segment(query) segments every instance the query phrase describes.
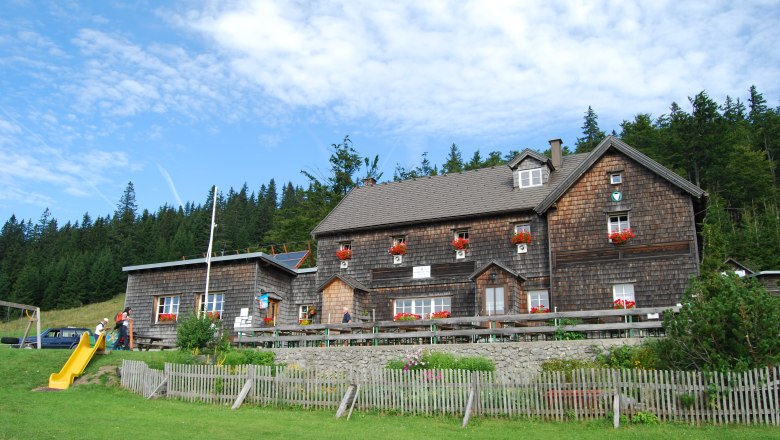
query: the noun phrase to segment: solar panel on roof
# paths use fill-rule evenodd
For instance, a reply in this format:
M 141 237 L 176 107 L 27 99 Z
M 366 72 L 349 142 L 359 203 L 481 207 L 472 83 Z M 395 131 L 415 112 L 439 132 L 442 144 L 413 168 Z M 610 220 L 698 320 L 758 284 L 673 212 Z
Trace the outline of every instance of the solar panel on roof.
M 306 251 L 300 251 L 277 254 L 273 256 L 279 263 L 284 265 L 289 268 L 296 269 L 308 258 L 309 252 L 308 250 Z

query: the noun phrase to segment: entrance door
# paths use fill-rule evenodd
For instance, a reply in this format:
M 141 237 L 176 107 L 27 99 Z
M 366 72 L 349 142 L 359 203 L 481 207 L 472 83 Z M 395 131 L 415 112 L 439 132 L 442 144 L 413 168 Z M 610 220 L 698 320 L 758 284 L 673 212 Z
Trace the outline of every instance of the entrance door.
M 488 316 L 505 314 L 505 294 L 504 287 L 489 287 L 485 289 L 485 301 L 484 308 L 485 312 Z
M 272 318 L 274 322 L 278 324 L 277 319 L 278 312 L 280 304 L 279 300 L 270 299 L 269 297 L 269 301 L 267 313 L 267 317 L 268 317 Z

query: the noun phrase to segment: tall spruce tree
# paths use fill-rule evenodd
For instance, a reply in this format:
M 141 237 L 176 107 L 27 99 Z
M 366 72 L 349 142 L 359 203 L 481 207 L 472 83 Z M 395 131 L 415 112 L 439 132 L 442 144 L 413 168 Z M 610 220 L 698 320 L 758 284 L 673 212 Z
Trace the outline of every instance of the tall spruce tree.
M 598 123 L 598 117 L 590 105 L 584 117 L 584 123 L 582 127 L 584 137 L 578 138 L 575 151 L 577 153 L 586 153 L 591 151 L 607 136 L 604 132 L 600 130 Z

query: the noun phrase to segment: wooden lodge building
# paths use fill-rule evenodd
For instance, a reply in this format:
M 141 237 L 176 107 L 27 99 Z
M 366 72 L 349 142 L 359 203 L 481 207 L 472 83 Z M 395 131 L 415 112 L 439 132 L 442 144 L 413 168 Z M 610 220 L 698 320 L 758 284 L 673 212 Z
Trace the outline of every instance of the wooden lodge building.
M 699 272 L 699 244 L 696 226 L 706 207 L 704 191 L 615 137 L 609 136 L 590 153 L 561 156 L 561 140 L 550 140 L 552 159 L 527 149 L 502 166 L 380 184 L 369 180 L 349 193 L 311 233 L 317 242 L 317 269 L 296 269 L 298 263 L 260 252 L 212 258 L 209 295 L 204 298 L 205 260 L 190 260 L 125 267 L 128 277 L 126 305 L 134 308 L 137 331 L 175 338 L 175 322 L 159 319 L 191 310 L 218 312 L 228 327 L 242 312 L 271 318 L 290 325 L 303 318 L 322 323 L 341 322 L 342 308 L 348 306 L 355 318 L 389 320 L 399 313 L 425 315 L 446 310 L 454 316 L 466 316 L 526 313 L 538 307 L 569 311 L 611 308 L 616 300 L 634 301 L 638 307 L 670 306 L 678 303 L 690 278 Z M 268 295 L 268 308 L 258 309 L 258 295 Z M 610 240 L 613 232 L 624 234 Z

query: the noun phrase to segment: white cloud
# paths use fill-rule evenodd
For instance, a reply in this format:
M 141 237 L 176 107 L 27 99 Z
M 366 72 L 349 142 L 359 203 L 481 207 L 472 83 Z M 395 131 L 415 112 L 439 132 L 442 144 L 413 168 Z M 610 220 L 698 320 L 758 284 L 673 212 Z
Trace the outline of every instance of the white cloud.
M 474 134 L 488 131 L 515 132 L 562 115 L 579 120 L 589 104 L 599 113 L 626 116 L 639 111 L 665 111 L 670 103 L 707 88 L 716 97 L 741 92 L 757 81 L 772 88 L 780 56 L 772 41 L 772 25 L 756 25 L 754 17 L 772 11 L 771 4 L 734 4 L 730 2 L 684 3 L 668 1 L 638 4 L 624 1 L 576 2 L 337 2 L 306 3 L 279 1 L 258 1 L 224 4 L 220 2 L 174 17 L 179 24 L 186 25 L 211 39 L 238 72 L 258 85 L 267 95 L 298 108 L 332 108 L 343 118 L 371 116 L 384 123 L 420 131 Z M 755 65 L 755 58 L 766 60 Z

